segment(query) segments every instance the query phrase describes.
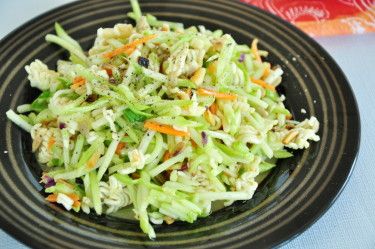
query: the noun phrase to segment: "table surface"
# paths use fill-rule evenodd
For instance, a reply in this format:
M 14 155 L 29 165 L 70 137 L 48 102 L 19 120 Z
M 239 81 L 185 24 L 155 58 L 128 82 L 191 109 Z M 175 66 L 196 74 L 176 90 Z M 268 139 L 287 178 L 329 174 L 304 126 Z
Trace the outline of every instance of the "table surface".
M 375 91 L 373 87 L 375 83 L 375 33 L 372 34 L 326 37 L 316 39 L 333 57 L 345 73 L 350 82 L 357 99 L 361 115 L 362 136 L 359 154 L 355 169 L 346 187 L 336 202 L 319 220 L 301 235 L 282 247 L 282 249 L 301 248 L 338 248 L 342 249 L 349 248 L 361 248 L 365 249 L 375 248 L 375 165 L 375 144 L 373 140 L 375 136 L 375 130 L 372 126 L 375 122 L 375 102 L 374 97 Z M 72 1 L 72 0 L 14 0 L 10 1 L 0 1 L 0 39 L 19 26 L 30 19 L 50 9 Z M 4 249 L 19 249 L 27 247 L 0 230 L 0 247 Z

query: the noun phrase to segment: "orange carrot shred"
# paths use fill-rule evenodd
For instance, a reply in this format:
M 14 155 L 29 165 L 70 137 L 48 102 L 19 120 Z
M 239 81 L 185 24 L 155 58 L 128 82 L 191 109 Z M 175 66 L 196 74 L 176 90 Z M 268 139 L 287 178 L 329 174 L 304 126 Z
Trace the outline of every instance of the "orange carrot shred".
M 79 199 L 80 199 L 78 195 L 74 193 L 71 193 L 66 195 L 75 202 L 75 201 L 79 201 Z
M 263 74 L 261 78 L 265 78 L 269 75 L 271 71 L 270 70 L 270 66 L 268 63 L 267 66 L 265 69 Z
M 147 35 L 141 38 L 137 39 L 132 42 L 127 44 L 127 48 L 133 47 L 137 47 L 136 46 L 147 42 L 157 37 L 156 33 L 151 35 Z
M 129 55 L 131 55 L 134 51 L 137 48 L 133 47 L 126 48 L 120 47 L 122 48 L 119 48 L 111 52 L 106 53 L 103 57 L 107 58 L 111 58 L 115 56 L 123 53 Z
M 112 69 L 108 67 L 103 67 L 103 68 L 106 72 L 109 77 L 112 77 L 113 75 Z
M 217 105 L 214 103 L 209 107 L 209 111 L 213 114 L 216 114 L 218 109 Z
M 120 143 L 118 144 L 115 152 L 117 155 L 121 154 L 121 150 L 126 146 L 126 144 L 122 142 L 118 142 Z
M 48 195 L 45 199 L 50 202 L 57 202 L 57 194 L 52 194 Z
M 258 79 L 251 78 L 251 80 L 253 83 L 258 85 L 266 89 L 268 89 L 272 91 L 275 91 L 275 87 L 274 86 L 269 84 L 262 80 Z
M 126 48 L 125 53 L 128 55 L 130 55 L 135 51 L 136 47 L 132 47 L 127 49 Z
M 85 82 L 87 80 L 82 76 L 76 76 L 73 80 L 73 84 L 78 84 L 82 82 Z
M 286 117 L 286 120 L 291 120 L 292 119 L 292 115 L 291 114 L 287 114 L 289 115 L 286 115 L 285 119 Z
M 195 141 L 191 139 L 190 142 L 191 140 L 191 144 L 193 148 L 197 148 L 198 146 Z
M 232 94 L 217 92 L 215 91 L 202 88 L 200 88 L 197 90 L 197 94 L 199 95 L 206 96 L 214 96 L 215 98 L 229 100 L 236 100 L 237 98 L 237 96 Z
M 262 62 L 261 58 L 259 54 L 258 47 L 257 49 L 258 39 L 254 39 L 251 45 L 251 49 L 253 54 L 255 57 L 256 61 L 261 62 Z
M 154 122 L 150 121 L 146 121 L 144 124 L 144 127 L 148 129 L 156 131 L 162 133 L 175 136 L 180 136 L 185 137 L 191 135 L 187 132 L 174 129 L 171 125 L 167 125 L 161 124 Z
M 81 206 L 81 205 L 80 201 L 76 200 L 76 202 L 75 200 L 72 206 L 75 208 L 77 208 Z
M 73 82 L 70 88 L 72 89 L 76 89 L 81 86 L 85 84 L 86 83 L 86 79 L 85 78 L 81 76 L 78 76 L 74 78 L 73 81 Z
M 134 41 L 116 49 L 110 52 L 104 54 L 103 57 L 111 59 L 109 58 L 111 58 L 117 55 L 124 53 L 129 55 L 135 50 L 137 46 L 144 43 L 157 37 L 156 33 L 152 35 L 148 35 L 143 37 L 139 39 L 134 40 Z
M 51 136 L 48 141 L 48 142 L 47 146 L 48 150 L 51 150 L 52 147 L 55 143 L 56 142 L 53 136 Z

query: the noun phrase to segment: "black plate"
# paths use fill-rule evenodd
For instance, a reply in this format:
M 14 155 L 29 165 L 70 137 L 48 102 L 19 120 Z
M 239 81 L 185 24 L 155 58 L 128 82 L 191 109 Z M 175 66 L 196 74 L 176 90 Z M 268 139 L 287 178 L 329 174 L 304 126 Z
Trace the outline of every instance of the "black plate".
M 114 248 L 123 247 L 146 248 L 152 247 L 167 248 L 193 247 L 198 248 L 250 248 L 259 248 L 279 245 L 302 232 L 327 210 L 341 191 L 351 172 L 359 146 L 360 123 L 356 102 L 348 82 L 341 70 L 328 54 L 315 42 L 302 32 L 276 17 L 255 8 L 233 1 L 220 0 L 202 1 L 193 0 L 141 1 L 142 10 L 163 19 L 182 22 L 186 25 L 204 25 L 210 29 L 221 29 L 230 34 L 240 43 L 248 43 L 255 37 L 260 38 L 260 47 L 270 52 L 268 59 L 272 64 L 281 65 L 284 71 L 282 91 L 287 97 L 286 103 L 296 118 L 300 120 L 313 114 L 321 121 L 320 142 L 312 144 L 309 149 L 297 152 L 295 158 L 278 162 L 279 166 L 260 187 L 253 200 L 236 203 L 192 224 L 180 223 L 156 226 L 157 240 L 151 241 L 139 230 L 137 222 L 71 213 L 45 202 L 38 179 L 41 171 L 31 152 L 29 135 L 6 120 L 5 113 L 9 108 L 15 109 L 17 105 L 30 102 L 38 92 L 29 85 L 24 67 L 37 57 L 54 68 L 58 58 L 67 58 L 66 53 L 61 49 L 44 41 L 44 35 L 53 32 L 53 23 L 58 20 L 73 37 L 78 39 L 85 49 L 90 47 L 99 27 L 111 27 L 118 22 L 127 21 L 125 14 L 131 9 L 127 1 L 77 1 L 51 11 L 34 19 L 8 35 L 0 44 L 1 119 L 0 126 L 1 147 L 0 196 L 0 209 L 1 227 L 10 234 L 31 247 L 46 248 Z M 301 108 L 305 108 L 308 114 L 301 114 Z

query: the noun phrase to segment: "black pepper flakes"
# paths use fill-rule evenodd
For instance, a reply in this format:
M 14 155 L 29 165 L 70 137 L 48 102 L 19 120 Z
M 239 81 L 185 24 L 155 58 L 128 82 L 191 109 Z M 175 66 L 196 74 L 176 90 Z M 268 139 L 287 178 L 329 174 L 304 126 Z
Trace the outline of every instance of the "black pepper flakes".
M 149 64 L 149 60 L 147 58 L 143 57 L 138 57 L 138 64 L 146 68 L 148 68 Z

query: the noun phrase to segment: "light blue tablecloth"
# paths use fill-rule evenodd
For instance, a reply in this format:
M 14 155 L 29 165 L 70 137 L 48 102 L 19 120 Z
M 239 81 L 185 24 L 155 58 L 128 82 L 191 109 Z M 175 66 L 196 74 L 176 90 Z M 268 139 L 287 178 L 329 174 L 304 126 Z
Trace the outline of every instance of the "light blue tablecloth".
M 302 248 L 330 248 L 351 249 L 355 248 L 368 249 L 375 249 L 375 127 L 375 34 L 365 34 L 367 35 L 341 36 L 316 39 L 333 57 L 341 67 L 350 81 L 358 102 L 361 115 L 362 127 L 362 138 L 360 152 L 354 172 L 347 186 L 337 201 L 323 217 L 305 232 L 291 242 L 282 247 L 283 249 Z M 8 33 L 26 21 L 52 8 L 73 1 L 71 0 L 14 0 L 10 1 L 0 0 L 0 39 Z M 0 230 L 0 249 L 15 249 L 28 248 Z

